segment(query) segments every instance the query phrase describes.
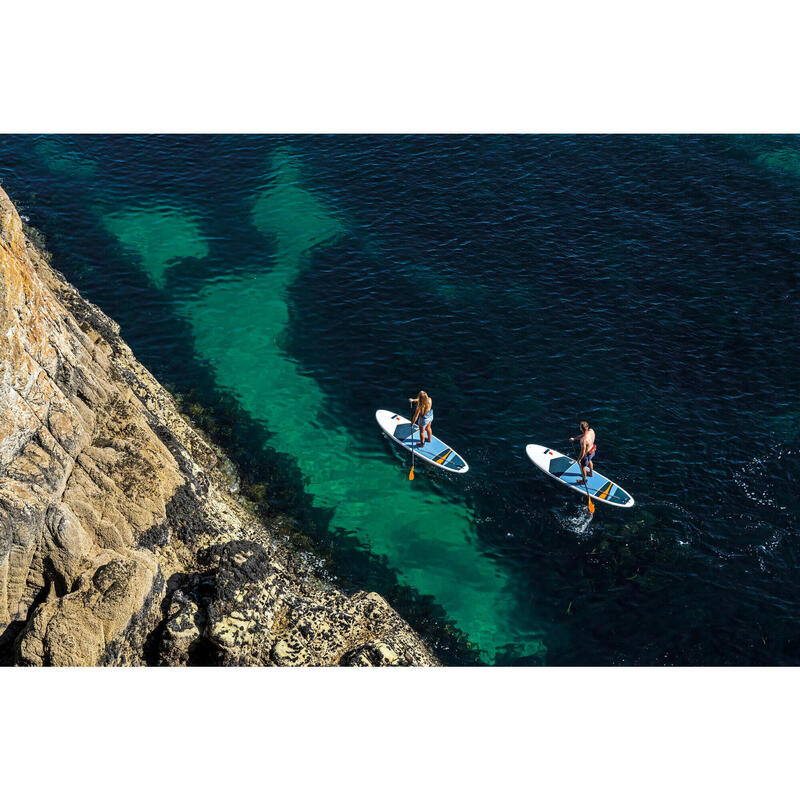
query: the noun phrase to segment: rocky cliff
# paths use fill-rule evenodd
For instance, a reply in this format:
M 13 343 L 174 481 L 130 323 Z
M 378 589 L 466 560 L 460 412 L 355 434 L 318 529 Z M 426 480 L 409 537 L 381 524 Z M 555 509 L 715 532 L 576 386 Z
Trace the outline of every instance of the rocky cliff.
M 172 398 L 131 354 L 115 323 L 85 299 L 50 265 L 25 232 L 13 204 L 0 188 L 0 661 L 24 665 L 385 665 L 430 665 L 436 662 L 412 630 L 378 594 L 361 592 L 348 596 L 314 578 L 271 531 L 253 517 L 233 496 L 214 448 L 181 417 Z

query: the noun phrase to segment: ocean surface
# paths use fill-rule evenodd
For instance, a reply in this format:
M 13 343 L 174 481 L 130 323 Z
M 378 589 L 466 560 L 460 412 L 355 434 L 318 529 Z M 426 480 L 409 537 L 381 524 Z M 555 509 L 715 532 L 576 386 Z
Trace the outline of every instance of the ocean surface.
M 800 138 L 787 136 L 0 136 L 0 181 L 68 279 L 117 321 L 136 355 L 228 449 L 264 512 L 297 519 L 319 574 L 346 588 L 380 591 L 418 629 L 445 663 L 515 665 L 721 665 L 800 664 Z M 596 467 L 636 497 L 630 511 L 599 505 L 592 517 L 580 497 L 543 476 L 524 455 L 527 442 L 567 451 L 582 418 L 597 431 Z M 460 477 L 418 465 L 410 483 L 408 454 L 387 442 L 374 421 L 376 408 L 408 413 L 408 398 L 421 388 L 434 398 L 434 432 L 468 459 L 471 471 Z

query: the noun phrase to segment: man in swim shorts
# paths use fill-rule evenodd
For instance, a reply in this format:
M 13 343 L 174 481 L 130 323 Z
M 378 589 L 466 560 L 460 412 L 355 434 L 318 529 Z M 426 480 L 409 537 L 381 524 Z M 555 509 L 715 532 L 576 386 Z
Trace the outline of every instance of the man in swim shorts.
M 581 452 L 578 459 L 582 471 L 584 482 L 586 482 L 586 470 L 588 467 L 589 473 L 589 477 L 593 477 L 593 459 L 596 452 L 595 433 L 589 426 L 588 422 L 580 421 L 581 436 L 577 437 L 571 437 L 570 441 L 581 441 Z

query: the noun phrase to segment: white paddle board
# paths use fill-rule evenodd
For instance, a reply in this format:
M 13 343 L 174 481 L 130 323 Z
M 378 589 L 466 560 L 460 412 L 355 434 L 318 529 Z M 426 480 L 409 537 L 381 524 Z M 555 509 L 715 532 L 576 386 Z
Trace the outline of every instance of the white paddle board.
M 411 452 L 412 448 L 415 456 L 436 467 L 455 473 L 466 473 L 469 468 L 465 460 L 451 448 L 435 436 L 431 436 L 431 441 L 421 445 L 419 427 L 403 416 L 387 410 L 377 410 L 375 416 L 380 427 L 392 440 Z
M 587 493 L 587 484 L 584 483 L 580 467 L 575 460 L 553 449 L 534 444 L 527 444 L 526 453 L 532 462 L 551 478 L 567 486 L 585 497 Z M 587 475 L 588 491 L 593 500 L 614 506 L 628 508 L 634 506 L 634 498 L 617 484 L 595 470 L 593 476 Z

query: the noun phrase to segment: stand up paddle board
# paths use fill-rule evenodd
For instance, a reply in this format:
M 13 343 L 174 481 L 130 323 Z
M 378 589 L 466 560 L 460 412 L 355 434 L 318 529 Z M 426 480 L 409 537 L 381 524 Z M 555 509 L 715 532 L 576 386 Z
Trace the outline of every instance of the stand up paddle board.
M 459 473 L 466 473 L 469 468 L 464 459 L 450 447 L 433 435 L 430 442 L 425 442 L 424 446 L 420 446 L 420 430 L 418 425 L 413 425 L 409 419 L 388 410 L 377 410 L 375 416 L 380 427 L 391 439 L 409 451 L 413 449 L 415 456 L 435 466 L 450 472 Z
M 567 486 L 585 497 L 587 493 L 587 487 L 584 483 L 580 467 L 575 460 L 553 449 L 534 444 L 527 444 L 526 452 L 531 461 L 550 477 Z M 589 477 L 587 472 L 588 491 L 593 500 L 619 507 L 633 507 L 634 499 L 618 485 L 595 470 L 593 476 Z

